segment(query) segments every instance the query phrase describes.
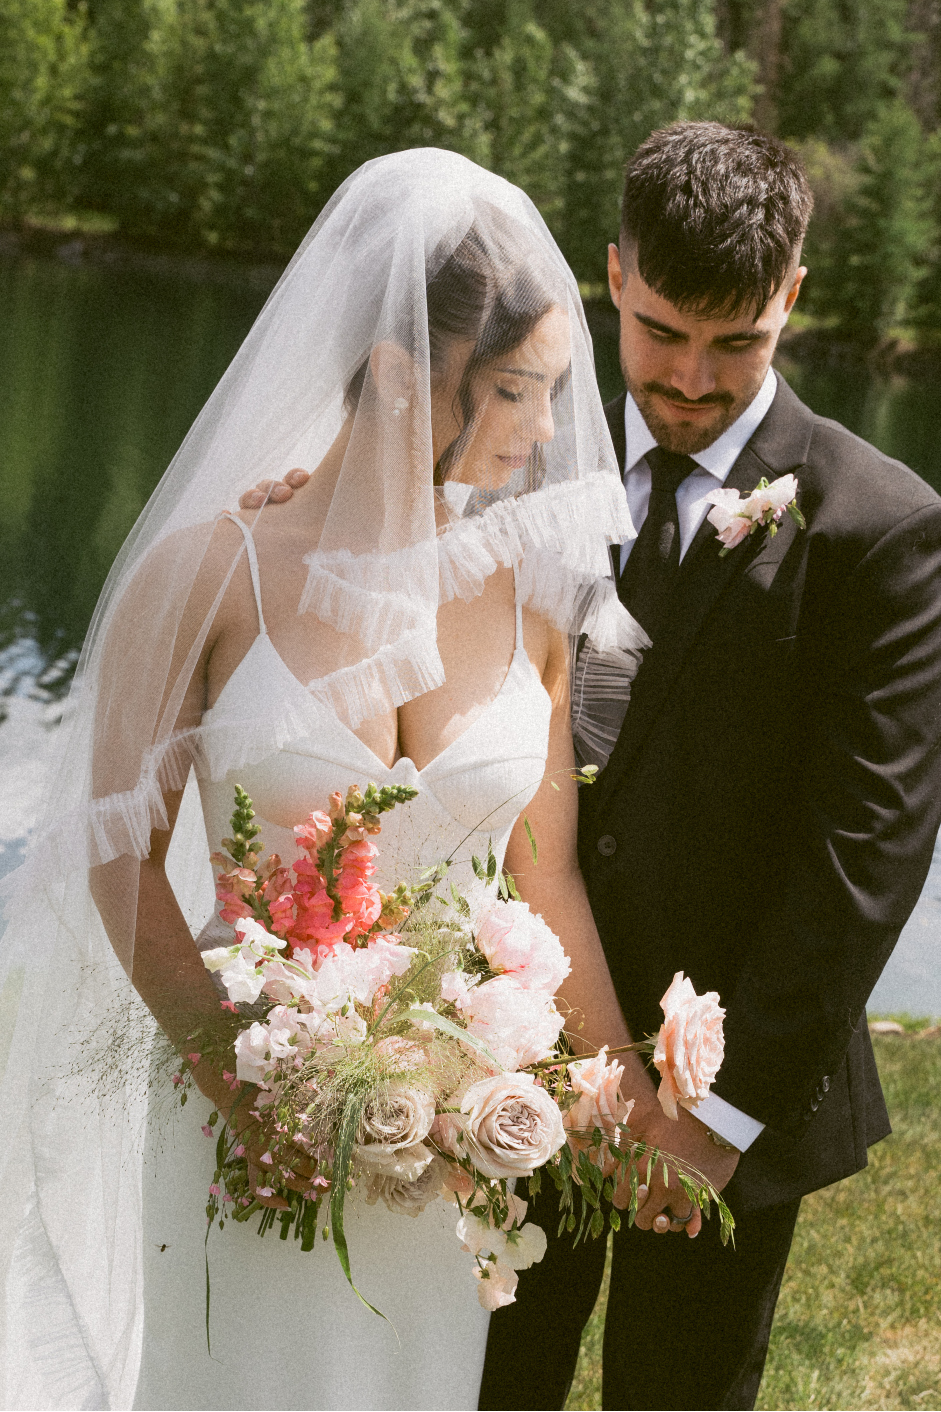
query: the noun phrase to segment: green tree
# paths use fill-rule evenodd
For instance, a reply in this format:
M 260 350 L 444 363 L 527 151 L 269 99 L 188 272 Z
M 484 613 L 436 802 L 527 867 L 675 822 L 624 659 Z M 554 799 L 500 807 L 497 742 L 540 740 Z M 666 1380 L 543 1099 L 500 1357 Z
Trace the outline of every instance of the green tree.
M 922 266 L 935 232 L 928 187 L 930 153 L 916 118 L 899 99 L 885 107 L 865 130 L 853 174 L 853 181 L 837 218 L 832 222 L 829 240 L 821 244 L 812 308 L 831 317 L 842 335 L 869 347 L 888 337 L 912 312 Z
M 0 0 L 0 219 L 9 220 L 46 207 L 62 209 L 75 199 L 76 123 L 87 75 L 84 13 L 70 11 L 65 0 Z
M 925 149 L 926 188 L 929 194 L 931 235 L 925 249 L 918 274 L 918 281 L 909 298 L 909 322 L 917 331 L 921 342 L 937 346 L 941 340 L 941 132 L 935 132 L 926 140 Z
M 794 138 L 814 137 L 833 142 L 859 139 L 887 103 L 901 94 L 911 64 L 913 36 L 907 26 L 909 0 L 786 0 L 783 19 L 783 54 L 778 95 L 779 131 Z
M 586 28 L 582 52 L 591 69 L 590 94 L 572 140 L 566 187 L 566 207 L 558 226 L 563 245 L 580 279 L 596 281 L 604 279 L 606 242 L 616 238 L 623 169 L 627 157 L 652 130 L 676 120 L 707 119 L 737 122 L 749 118 L 754 90 L 754 66 L 741 51 L 728 56 L 717 36 L 712 0 L 666 0 L 647 9 L 639 0 L 592 0 L 583 10 Z
M 335 43 L 331 33 L 309 42 L 304 0 L 218 0 L 210 6 L 203 0 L 180 0 L 184 43 L 177 52 L 176 94 L 181 115 L 188 117 L 185 168 L 197 190 L 191 234 L 201 243 L 220 249 L 282 255 L 291 254 L 323 202 L 322 178 L 325 161 L 331 153 L 338 100 Z
M 491 49 L 476 48 L 472 75 L 480 96 L 480 109 L 488 140 L 487 166 L 526 190 L 551 226 L 559 222 L 565 206 L 565 188 L 573 138 L 588 99 L 591 70 L 569 42 L 555 43 L 549 33 L 536 21 L 530 0 L 508 0 L 496 32 L 491 31 Z
M 307 38 L 304 0 L 102 0 L 96 17 L 89 191 L 91 200 L 118 215 L 124 231 L 140 239 L 259 255 L 288 255 L 323 204 L 322 171 L 331 148 L 337 103 L 335 45 L 329 33 L 312 42 Z
M 486 160 L 488 146 L 473 87 L 467 76 L 466 34 L 462 22 L 463 5 L 442 0 L 350 0 L 335 28 L 338 50 L 338 70 L 342 101 L 334 166 L 335 184 L 366 160 L 385 153 L 420 146 L 436 146 L 461 152 L 475 160 Z

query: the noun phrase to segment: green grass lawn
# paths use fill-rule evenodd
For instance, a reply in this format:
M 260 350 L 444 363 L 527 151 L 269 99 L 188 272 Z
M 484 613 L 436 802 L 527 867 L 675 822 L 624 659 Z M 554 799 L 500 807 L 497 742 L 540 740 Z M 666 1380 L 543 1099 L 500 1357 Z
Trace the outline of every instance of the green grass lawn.
M 874 1036 L 876 1055 L 894 1129 L 891 1137 L 871 1150 L 868 1170 L 804 1200 L 778 1308 L 758 1409 L 914 1409 L 937 1412 L 941 1401 L 941 1038 Z M 585 1333 L 568 1409 L 600 1409 L 601 1340 L 606 1287 Z

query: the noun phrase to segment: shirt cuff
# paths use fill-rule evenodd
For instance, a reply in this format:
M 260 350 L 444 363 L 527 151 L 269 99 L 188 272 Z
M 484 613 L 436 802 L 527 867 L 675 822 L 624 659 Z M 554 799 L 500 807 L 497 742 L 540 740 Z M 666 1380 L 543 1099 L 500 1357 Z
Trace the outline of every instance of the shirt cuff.
M 744 1113 L 711 1091 L 696 1106 L 689 1108 L 690 1112 L 723 1139 L 732 1144 L 742 1153 L 748 1149 L 764 1129 L 764 1124 Z

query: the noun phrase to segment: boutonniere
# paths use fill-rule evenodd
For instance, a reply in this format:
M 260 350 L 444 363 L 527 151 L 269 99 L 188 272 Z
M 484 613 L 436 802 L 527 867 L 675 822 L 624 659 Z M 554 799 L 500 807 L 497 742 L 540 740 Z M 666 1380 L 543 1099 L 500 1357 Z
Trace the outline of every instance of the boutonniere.
M 723 557 L 760 527 L 765 527 L 772 538 L 777 533 L 778 523 L 786 511 L 800 528 L 805 530 L 806 522 L 796 502 L 798 482 L 794 474 L 788 474 L 770 483 L 763 477 L 756 488 L 747 496 L 743 497 L 734 489 L 722 488 L 704 498 L 715 507 L 708 513 L 707 519 L 720 531 L 716 538 L 723 544 L 718 557 Z

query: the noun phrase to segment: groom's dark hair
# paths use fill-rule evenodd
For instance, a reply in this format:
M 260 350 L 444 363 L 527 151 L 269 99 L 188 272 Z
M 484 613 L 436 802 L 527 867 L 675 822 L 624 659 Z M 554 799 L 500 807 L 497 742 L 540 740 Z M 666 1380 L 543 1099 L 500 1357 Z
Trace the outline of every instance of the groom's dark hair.
M 621 215 L 621 255 L 635 257 L 639 274 L 648 285 L 678 308 L 706 317 L 736 317 L 750 309 L 761 312 L 795 266 L 814 203 L 805 172 L 797 154 L 776 138 L 748 126 L 736 127 L 704 122 L 679 122 L 652 133 L 627 163 Z

